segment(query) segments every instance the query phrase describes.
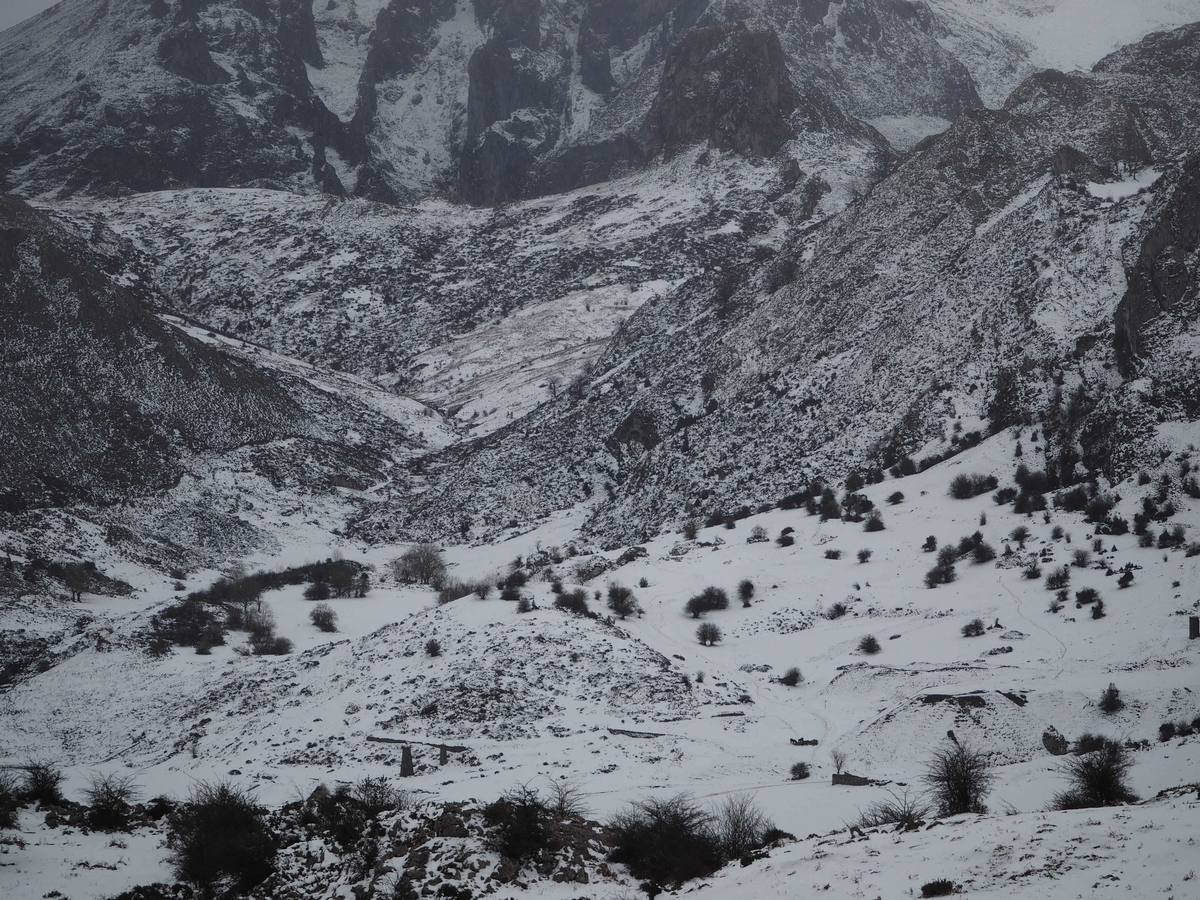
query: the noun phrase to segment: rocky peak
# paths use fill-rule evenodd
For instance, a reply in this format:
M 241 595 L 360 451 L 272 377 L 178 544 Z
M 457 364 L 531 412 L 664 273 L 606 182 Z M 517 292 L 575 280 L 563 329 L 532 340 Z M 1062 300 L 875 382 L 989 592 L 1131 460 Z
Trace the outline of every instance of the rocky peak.
M 772 156 L 792 134 L 788 121 L 800 103 L 800 95 L 791 82 L 778 36 L 771 30 L 739 22 L 690 30 L 668 54 L 658 92 L 644 125 L 645 142 L 649 153 L 670 155 L 695 142 L 707 141 L 717 148 L 750 157 Z

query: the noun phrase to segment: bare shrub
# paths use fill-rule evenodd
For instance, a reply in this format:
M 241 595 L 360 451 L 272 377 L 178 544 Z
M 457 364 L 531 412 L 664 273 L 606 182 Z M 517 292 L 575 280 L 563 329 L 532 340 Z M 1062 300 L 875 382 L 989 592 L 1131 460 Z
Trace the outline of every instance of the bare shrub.
M 407 793 L 396 790 L 384 777 L 365 777 L 354 785 L 353 795 L 369 818 L 376 816 L 383 812 L 402 809 L 407 805 Z
M 179 880 L 200 886 L 205 896 L 210 895 L 212 886 L 225 881 L 234 890 L 245 893 L 262 882 L 274 872 L 277 841 L 266 824 L 264 812 L 257 804 L 252 794 L 229 783 L 200 783 L 193 790 L 188 802 L 177 807 L 169 818 L 169 843 L 175 874 Z
M 906 790 L 902 793 L 888 791 L 888 799 L 875 802 L 860 813 L 858 825 L 862 828 L 877 827 L 888 825 L 896 825 L 899 829 L 908 830 L 918 827 L 931 813 L 929 805 Z
M 23 793 L 26 800 L 39 804 L 50 805 L 58 805 L 62 803 L 64 798 L 61 792 L 61 785 L 64 778 L 62 771 L 46 763 L 36 762 L 28 762 L 25 767 L 25 782 L 23 788 Z
M 1070 789 L 1055 796 L 1051 806 L 1060 810 L 1113 806 L 1136 802 L 1138 798 L 1127 785 L 1127 776 L 1133 765 L 1133 761 L 1128 751 L 1116 741 L 1106 740 L 1098 750 L 1069 760 L 1064 764 L 1064 772 L 1071 783 Z
M 612 838 L 610 860 L 627 865 L 633 875 L 659 888 L 683 883 L 688 880 L 710 874 L 724 863 L 719 836 L 713 826 L 712 816 L 685 794 L 670 798 L 646 800 L 632 804 L 630 808 L 614 817 L 609 825 Z
M 332 607 L 324 603 L 319 603 L 311 609 L 309 615 L 311 622 L 323 632 L 337 632 L 337 616 Z
M 394 575 L 397 581 L 437 586 L 444 578 L 446 567 L 438 547 L 431 543 L 416 544 L 390 564 Z
M 930 787 L 939 813 L 946 816 L 968 813 L 983 813 L 987 811 L 983 801 L 990 790 L 993 780 L 990 761 L 984 753 L 966 744 L 954 743 L 937 749 L 927 765 L 924 776 L 925 783 Z
M 722 853 L 729 859 L 740 859 L 763 845 L 765 835 L 773 826 L 748 794 L 730 796 L 716 808 L 714 819 L 715 828 Z
M 13 774 L 7 771 L 0 770 L 0 829 L 15 829 L 18 825 L 17 811 L 19 807 L 21 793 L 17 780 Z
M 89 787 L 84 791 L 89 807 L 87 815 L 88 824 L 93 828 L 104 831 L 119 831 L 128 829 L 132 803 L 136 801 L 139 791 L 132 776 L 123 776 L 115 774 L 93 776 Z
M 547 807 L 551 813 L 559 819 L 586 818 L 589 812 L 582 789 L 576 784 L 570 781 L 559 781 L 551 780 Z

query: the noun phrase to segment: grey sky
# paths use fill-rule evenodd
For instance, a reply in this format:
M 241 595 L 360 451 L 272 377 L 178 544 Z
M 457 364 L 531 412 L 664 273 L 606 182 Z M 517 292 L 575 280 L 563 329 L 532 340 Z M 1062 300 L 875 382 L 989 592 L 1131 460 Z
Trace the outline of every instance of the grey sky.
M 59 0 L 0 0 L 0 30 L 6 29 L 55 4 Z

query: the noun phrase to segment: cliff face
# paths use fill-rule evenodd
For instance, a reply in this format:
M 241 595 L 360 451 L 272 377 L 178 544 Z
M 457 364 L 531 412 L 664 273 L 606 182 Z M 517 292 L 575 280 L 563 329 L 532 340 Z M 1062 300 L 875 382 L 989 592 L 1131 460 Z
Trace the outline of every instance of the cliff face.
M 969 74 L 940 44 L 934 21 L 921 5 L 879 0 L 830 3 L 591 0 L 366 0 L 344 5 L 298 0 L 169 2 L 69 0 L 0 37 L 0 188 L 30 196 L 109 194 L 192 186 L 262 186 L 360 196 L 395 203 L 437 193 L 488 204 L 557 192 L 613 178 L 696 141 L 752 157 L 772 156 L 790 139 L 848 117 L 931 115 L 951 118 L 980 104 Z
M 1164 199 L 1151 215 L 1152 224 L 1140 243 L 1135 261 L 1128 271 L 1129 285 L 1116 312 L 1116 347 L 1123 372 L 1131 375 L 1137 372 L 1139 362 L 1154 352 L 1156 341 L 1162 337 L 1162 327 L 1170 320 L 1182 323 L 1190 322 L 1196 318 L 1200 267 L 1200 157 L 1194 157 L 1181 170 Z
M 693 29 L 668 53 L 658 93 L 643 125 L 648 154 L 673 153 L 696 142 L 707 142 L 714 147 L 749 157 L 772 156 L 792 134 L 790 118 L 801 102 L 799 91 L 793 86 L 778 36 L 770 30 L 752 30 L 741 23 Z

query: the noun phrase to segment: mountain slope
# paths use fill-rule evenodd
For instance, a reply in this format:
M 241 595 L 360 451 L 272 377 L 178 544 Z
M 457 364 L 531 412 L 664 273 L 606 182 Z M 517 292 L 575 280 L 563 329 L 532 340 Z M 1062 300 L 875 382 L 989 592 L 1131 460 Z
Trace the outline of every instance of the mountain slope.
M 1150 194 L 1176 183 L 1181 156 L 1197 146 L 1195 58 L 1200 28 L 1192 26 L 1119 53 L 1087 75 L 1045 72 L 1026 81 L 999 111 L 974 111 L 929 143 L 848 210 L 795 239 L 769 266 L 747 265 L 736 280 L 706 273 L 631 318 L 614 339 L 582 399 L 564 398 L 505 431 L 445 457 L 446 469 L 488 474 L 448 480 L 419 499 L 412 525 L 449 532 L 468 510 L 483 529 L 537 516 L 608 491 L 594 525 L 607 537 L 627 540 L 673 517 L 772 501 L 803 486 L 812 475 L 892 464 L 931 441 L 949 441 L 954 420 L 970 432 L 985 417 L 1005 371 L 1021 371 L 1017 416 L 1050 410 L 1059 470 L 1073 476 L 1080 428 L 1120 436 L 1121 460 L 1101 447 L 1087 463 L 1118 476 L 1151 448 L 1145 439 L 1152 419 L 1173 413 L 1125 403 L 1114 347 L 1116 314 L 1138 241 L 1155 226 Z M 1090 405 L 1069 407 L 1064 396 L 1084 385 Z
M 93 221 L 90 232 L 8 196 L 0 199 L 0 439 L 11 450 L 0 461 L 0 539 L 8 554 L 45 559 L 93 558 L 101 550 L 162 567 L 220 563 L 261 546 L 276 547 L 278 529 L 308 502 L 326 518 L 325 530 L 336 529 L 356 495 L 393 475 L 396 461 L 444 445 L 457 437 L 431 409 L 350 376 L 330 374 L 214 334 L 161 311 L 161 301 L 119 240 Z M 4 583 L 4 591 L 29 592 L 30 585 Z

